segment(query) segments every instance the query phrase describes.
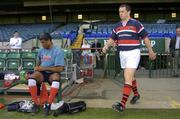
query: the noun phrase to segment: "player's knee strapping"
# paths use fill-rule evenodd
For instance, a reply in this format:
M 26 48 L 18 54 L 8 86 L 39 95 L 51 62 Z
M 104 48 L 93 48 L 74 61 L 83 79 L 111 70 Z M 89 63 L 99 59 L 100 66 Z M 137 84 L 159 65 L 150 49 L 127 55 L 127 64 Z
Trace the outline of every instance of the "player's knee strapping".
M 59 89 L 60 82 L 55 80 L 53 82 L 52 80 L 51 88 L 55 88 Z
M 28 85 L 29 87 L 36 86 L 36 84 L 37 84 L 35 79 L 28 79 Z

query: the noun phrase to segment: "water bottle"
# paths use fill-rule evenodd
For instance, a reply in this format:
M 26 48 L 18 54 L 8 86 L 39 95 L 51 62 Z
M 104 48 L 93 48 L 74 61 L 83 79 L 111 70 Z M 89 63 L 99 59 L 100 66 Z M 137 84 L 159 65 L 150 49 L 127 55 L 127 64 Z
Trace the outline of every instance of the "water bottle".
M 26 80 L 26 72 L 27 71 L 24 70 L 20 71 L 20 80 Z

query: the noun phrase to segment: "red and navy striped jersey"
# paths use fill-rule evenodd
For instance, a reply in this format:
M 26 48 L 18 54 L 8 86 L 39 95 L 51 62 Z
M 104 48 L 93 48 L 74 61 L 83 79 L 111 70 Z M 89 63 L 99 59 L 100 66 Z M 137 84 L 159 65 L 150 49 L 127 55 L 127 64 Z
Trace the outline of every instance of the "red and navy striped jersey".
M 146 37 L 147 37 L 148 34 L 141 23 L 140 22 L 136 20 L 131 18 L 124 27 L 122 24 L 122 22 L 118 22 L 112 32 L 111 38 L 117 42 L 118 47 L 118 51 L 127 51 L 135 49 L 139 49 L 140 47 L 140 40 Z

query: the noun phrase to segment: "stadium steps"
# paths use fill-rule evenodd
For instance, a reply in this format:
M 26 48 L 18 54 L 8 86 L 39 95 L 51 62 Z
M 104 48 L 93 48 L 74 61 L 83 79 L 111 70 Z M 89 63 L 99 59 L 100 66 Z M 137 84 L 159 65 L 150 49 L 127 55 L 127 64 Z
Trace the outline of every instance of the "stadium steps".
M 84 35 L 83 34 L 79 34 L 74 42 L 74 43 L 69 47 L 73 49 L 73 48 L 77 49 L 75 48 L 81 48 L 82 43 L 83 41 Z

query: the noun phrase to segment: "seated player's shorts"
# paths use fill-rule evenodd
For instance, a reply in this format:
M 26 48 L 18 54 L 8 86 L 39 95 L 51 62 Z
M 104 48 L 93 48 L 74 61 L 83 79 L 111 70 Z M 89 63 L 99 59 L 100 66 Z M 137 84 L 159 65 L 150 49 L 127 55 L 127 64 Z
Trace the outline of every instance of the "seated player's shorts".
M 42 76 L 43 74 L 44 82 L 46 82 L 51 83 L 49 77 L 55 72 L 51 72 L 41 71 Z
M 125 51 L 121 51 L 119 52 L 121 67 L 122 69 L 129 68 L 133 68 L 137 69 L 138 66 L 140 61 L 140 49 L 133 49 L 135 50 Z

